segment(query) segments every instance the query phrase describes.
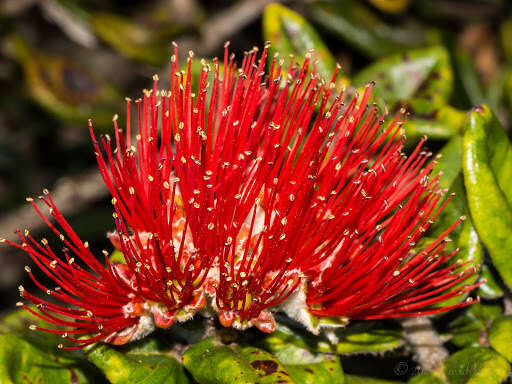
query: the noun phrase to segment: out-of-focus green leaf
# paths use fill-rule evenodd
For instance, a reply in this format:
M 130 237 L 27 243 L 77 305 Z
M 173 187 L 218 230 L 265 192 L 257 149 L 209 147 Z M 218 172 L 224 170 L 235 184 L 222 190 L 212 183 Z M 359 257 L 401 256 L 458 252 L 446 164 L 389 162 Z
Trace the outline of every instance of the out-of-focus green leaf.
M 412 50 L 380 59 L 359 72 L 353 79 L 353 86 L 361 87 L 372 81 L 376 82 L 373 93 L 376 102 L 381 106 L 393 109 L 399 106 L 406 106 L 414 113 L 421 115 L 434 113 L 439 108 L 447 103 L 451 96 L 453 85 L 453 76 L 450 64 L 449 54 L 444 47 L 434 45 L 434 47 Z
M 500 353 L 510 362 L 512 362 L 512 316 L 502 316 L 494 320 L 493 324 L 489 330 L 489 335 L 488 337 L 490 346 Z
M 8 41 L 8 50 L 20 63 L 24 70 L 27 90 L 34 100 L 51 113 L 60 118 L 87 126 L 87 119 L 94 115 L 97 129 L 110 129 L 114 108 L 119 99 L 117 91 L 103 80 L 77 63 L 65 57 L 55 56 L 40 52 L 32 48 L 18 36 L 11 36 Z
M 487 331 L 494 319 L 501 315 L 502 311 L 501 307 L 497 304 L 476 303 L 466 308 L 463 313 L 449 323 L 447 328 L 448 332 L 452 334 L 451 343 L 461 348 L 473 346 L 483 346 L 487 345 Z
M 119 15 L 103 12 L 96 12 L 91 15 L 89 20 L 98 36 L 110 45 L 127 57 L 157 66 L 163 65 L 170 57 L 170 44 L 165 44 L 159 40 L 156 33 L 140 24 L 132 21 Z
M 425 136 L 432 140 L 447 140 L 457 135 L 460 131 L 464 122 L 466 113 L 458 110 L 450 106 L 446 105 L 440 107 L 440 108 L 427 117 L 411 117 L 406 120 L 402 127 L 407 138 L 407 144 L 414 144 L 418 142 L 420 138 Z
M 505 59 L 510 63 L 512 63 L 512 19 L 510 17 L 501 23 L 500 32 L 501 42 Z
M 112 384 L 158 384 L 162 383 L 177 384 L 187 384 L 189 381 L 181 364 L 174 358 L 167 354 L 136 352 L 122 353 L 114 348 L 106 345 L 96 345 L 88 350 L 88 354 L 90 361 L 98 367 Z
M 422 16 L 427 19 L 437 22 L 441 21 L 452 22 L 468 22 L 478 20 L 482 20 L 488 17 L 498 15 L 503 12 L 506 1 L 502 0 L 474 0 L 470 2 L 463 0 L 454 0 L 450 1 L 442 0 L 416 0 L 414 3 L 415 10 Z
M 408 8 L 411 3 L 411 0 L 370 0 L 370 3 L 382 11 L 389 13 L 400 13 L 404 11 Z
M 505 91 L 506 87 L 507 79 L 511 70 L 508 65 L 503 65 L 501 69 L 494 75 L 488 84 L 485 97 L 491 109 L 499 113 L 500 109 L 505 103 L 508 99 Z
M 426 45 L 428 40 L 434 40 L 426 30 L 416 23 L 410 21 L 398 26 L 386 24 L 374 13 L 358 1 L 346 0 L 332 2 L 314 2 L 311 6 L 311 15 L 317 23 L 367 56 L 374 58 L 378 58 L 409 49 Z M 388 1 L 376 0 L 383 3 Z
M 512 211 L 511 207 L 512 199 L 512 148 L 505 132 L 493 114 L 487 106 L 474 108 L 467 119 L 463 144 L 463 169 L 464 179 L 471 216 L 476 229 L 480 238 L 488 250 L 494 265 L 507 285 L 512 288 L 512 260 L 509 256 L 512 252 Z
M 494 273 L 488 265 L 484 263 L 481 268 L 481 273 L 480 271 L 481 278 L 486 281 L 480 285 L 477 290 L 478 295 L 485 299 L 496 299 L 502 297 L 504 292 Z
M 508 376 L 509 370 L 509 364 L 502 356 L 488 348 L 480 347 L 470 347 L 457 352 L 448 358 L 444 363 L 444 374 L 449 384 L 499 384 Z
M 469 54 L 458 48 L 454 48 L 452 55 L 454 67 L 455 87 L 453 101 L 456 106 L 460 108 L 468 108 L 485 102 L 485 98 L 479 79 L 478 74 L 474 66 L 472 59 Z
M 319 74 L 326 80 L 330 80 L 336 67 L 335 59 L 316 31 L 302 16 L 290 9 L 282 5 L 273 3 L 267 6 L 264 11 L 263 16 L 263 33 L 264 39 L 271 42 L 269 58 L 277 52 L 286 59 L 291 53 L 300 62 L 308 51 L 314 50 L 313 59 L 318 61 L 316 68 Z M 340 78 L 338 82 L 346 83 L 346 80 Z
M 436 163 L 433 169 L 433 174 L 439 174 L 439 182 L 441 188 L 450 188 L 461 174 L 462 168 L 462 162 L 461 158 L 462 154 L 462 136 L 456 135 L 446 143 L 438 153 L 439 156 L 436 157 Z
M 232 383 L 251 384 L 261 383 L 260 384 L 273 383 L 294 384 L 296 383 L 278 360 L 268 352 L 252 347 L 227 346 L 216 343 L 213 338 L 207 338 L 189 348 L 183 356 L 183 363 L 187 369 L 199 384 L 228 384 Z
M 404 341 L 401 335 L 401 329 L 394 327 L 384 328 L 377 323 L 369 322 L 361 322 L 344 328 L 340 328 L 333 331 L 334 336 L 338 339 L 334 345 L 322 336 L 315 337 L 306 333 L 297 332 L 293 329 L 282 324 L 278 324 L 277 330 L 265 338 L 263 344 L 272 349 L 278 345 L 283 343 L 291 343 L 305 349 L 316 352 L 343 354 L 382 352 L 395 349 L 403 345 Z
M 84 367 L 67 355 L 58 352 L 56 348 L 45 347 L 40 345 L 35 345 L 29 342 L 22 337 L 17 335 L 0 334 L 0 382 L 4 384 L 33 383 L 40 383 L 63 384 L 74 383 L 78 384 L 91 382 L 93 374 L 86 371 Z M 100 377 L 94 377 L 96 383 L 105 383 Z

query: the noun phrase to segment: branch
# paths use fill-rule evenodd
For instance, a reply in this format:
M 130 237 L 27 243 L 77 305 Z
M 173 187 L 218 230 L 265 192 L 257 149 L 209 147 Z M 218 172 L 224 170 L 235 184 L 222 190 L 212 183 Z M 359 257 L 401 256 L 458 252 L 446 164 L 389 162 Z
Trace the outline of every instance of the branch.
M 431 320 L 427 317 L 412 317 L 401 320 L 404 331 L 404 337 L 412 347 L 416 360 L 424 371 L 431 371 L 436 370 L 449 355 L 443 344 L 441 339 L 434 328 Z

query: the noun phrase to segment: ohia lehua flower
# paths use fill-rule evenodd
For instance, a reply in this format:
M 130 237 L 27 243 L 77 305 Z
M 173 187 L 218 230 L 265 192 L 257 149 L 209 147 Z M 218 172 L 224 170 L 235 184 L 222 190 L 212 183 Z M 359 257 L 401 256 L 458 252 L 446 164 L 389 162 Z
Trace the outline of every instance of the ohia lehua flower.
M 427 315 L 466 305 L 471 301 L 437 305 L 471 290 L 476 284 L 463 284 L 475 271 L 461 263 L 455 263 L 456 253 L 444 250 L 448 235 L 463 217 L 421 250 L 416 246 L 444 206 L 437 176 L 431 176 L 433 163 L 420 144 L 407 156 L 402 150 L 405 138 L 399 132 L 406 115 L 402 111 L 388 124 L 383 124 L 385 116 L 370 102 L 372 83 L 351 100 L 335 87 L 336 72 L 329 81 L 319 77 L 308 54 L 302 64 L 266 55 L 268 46 L 246 52 L 239 67 L 226 44 L 223 65 L 203 61 L 197 87 L 192 87 L 192 53 L 188 58 L 186 71 L 179 70 L 176 45 L 171 60 L 171 73 L 164 90 L 155 76 L 153 87 L 136 100 L 127 99 L 124 127 L 115 116 L 113 134 L 96 137 L 92 122 L 88 122 L 101 175 L 113 198 L 115 230 L 108 235 L 114 246 L 124 255 L 124 264 L 91 254 L 88 243 L 81 240 L 59 211 L 47 190 L 40 198 L 51 218 L 29 197 L 30 202 L 63 243 L 62 252 L 56 252 L 45 238 L 37 242 L 28 231 L 18 232 L 20 243 L 5 241 L 25 251 L 56 287 L 43 286 L 27 266 L 31 279 L 48 296 L 45 300 L 19 287 L 22 298 L 36 305 L 19 304 L 48 323 L 49 327 L 31 326 L 37 329 L 61 334 L 72 343 L 67 349 L 80 348 L 98 341 L 121 344 L 142 338 L 158 327 L 165 328 L 198 315 L 217 316 L 222 325 L 243 329 L 253 326 L 270 333 L 276 328 L 274 312 L 282 311 L 317 334 L 323 318 L 340 325 L 352 320 Z

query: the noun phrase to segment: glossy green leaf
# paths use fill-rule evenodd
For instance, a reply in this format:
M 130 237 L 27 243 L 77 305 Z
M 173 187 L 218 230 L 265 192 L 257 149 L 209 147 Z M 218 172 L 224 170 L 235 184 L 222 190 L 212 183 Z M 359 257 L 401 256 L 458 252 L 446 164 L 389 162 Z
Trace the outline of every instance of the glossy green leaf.
M 444 374 L 449 384 L 499 384 L 508 376 L 509 370 L 509 364 L 502 356 L 488 348 L 482 347 L 470 347 L 457 352 L 448 358 L 444 363 Z
M 509 362 L 512 362 L 512 316 L 508 315 L 509 316 L 502 316 L 494 320 L 493 324 L 489 330 L 489 335 L 488 337 L 490 346 L 505 357 Z
M 444 384 L 442 380 L 438 377 L 430 373 L 422 373 L 420 374 L 415 376 L 408 381 L 408 384 Z
M 512 148 L 505 132 L 493 114 L 487 106 L 481 106 L 474 109 L 468 116 L 463 142 L 463 171 L 468 203 L 473 222 L 480 238 L 488 250 L 494 265 L 507 285 L 512 288 L 512 260 L 509 256 L 512 252 L 512 211 L 511 207 L 512 197 Z
M 43 344 L 30 342 L 22 336 L 11 334 L 0 334 L 0 383 L 5 384 L 32 383 L 43 384 L 67 384 L 72 383 L 76 384 L 95 383 L 101 384 L 106 383 L 101 377 L 83 362 L 73 358 L 71 354 L 61 352 L 55 347 L 49 347 Z
M 448 190 L 448 192 L 438 205 L 439 208 L 450 194 L 455 193 L 450 202 L 443 210 L 429 230 L 428 236 L 432 238 L 436 238 L 440 236 L 456 221 L 462 216 L 466 216 L 466 220 L 462 224 L 458 226 L 449 234 L 453 241 L 446 244 L 445 248 L 447 252 L 452 252 L 459 248 L 458 256 L 453 258 L 453 262 L 471 262 L 463 268 L 465 269 L 471 266 L 479 270 L 483 257 L 483 250 L 477 233 L 473 225 L 468 213 L 467 205 L 461 170 L 462 170 L 462 139 L 458 134 L 448 141 L 439 153 L 436 159 L 437 163 L 434 167 L 433 174 L 439 174 L 439 186 Z M 453 305 L 465 298 L 467 295 L 460 297 L 456 297 L 439 303 L 438 306 L 442 306 Z M 474 276 L 455 286 L 453 289 L 457 289 L 463 285 L 474 283 L 479 276 L 475 274 Z
M 286 326 L 282 324 L 278 324 L 277 330 L 264 339 L 264 345 L 270 348 L 277 348 L 276 345 L 284 342 L 293 344 L 302 348 L 315 352 L 343 354 L 365 353 L 380 352 L 391 350 L 401 347 L 404 343 L 401 329 L 395 326 L 383 327 L 376 322 L 363 322 L 352 324 L 345 328 L 335 329 L 332 335 L 338 340 L 333 344 L 324 336 L 314 336 L 304 332 L 299 332 L 290 327 Z
M 397 381 L 385 380 L 367 377 L 353 375 L 349 375 L 345 374 L 345 384 L 398 384 L 401 382 Z
M 270 51 L 270 58 L 277 52 L 286 59 L 290 53 L 294 55 L 296 60 L 301 61 L 306 53 L 311 50 L 314 50 L 313 59 L 318 60 L 317 69 L 318 73 L 325 79 L 330 80 L 336 67 L 335 59 L 314 28 L 300 15 L 294 11 L 282 5 L 273 3 L 267 6 L 264 11 L 263 16 L 263 33 L 264 39 L 271 42 Z
M 267 352 L 253 347 L 226 346 L 215 342 L 213 338 L 207 338 L 189 348 L 183 355 L 183 363 L 187 369 L 199 384 L 226 384 L 230 383 L 253 384 L 258 383 L 262 384 L 279 382 L 285 384 L 294 384 L 295 382 L 291 377 L 282 364 L 273 356 Z
M 482 264 L 480 273 L 481 277 L 485 282 L 480 285 L 477 290 L 478 295 L 485 299 L 496 299 L 502 297 L 504 293 L 500 282 L 498 281 L 499 277 L 495 276 L 495 272 L 486 264 Z
M 487 345 L 487 333 L 490 326 L 494 319 L 501 315 L 502 310 L 499 304 L 475 303 L 467 308 L 456 318 L 449 323 L 447 329 L 452 336 L 450 342 L 458 347 L 462 348 L 472 346 L 483 346 Z
M 88 351 L 88 356 L 91 362 L 97 366 L 104 374 L 111 384 L 157 384 L 161 383 L 178 384 L 187 384 L 189 381 L 181 364 L 173 357 L 168 354 L 141 352 L 122 352 L 114 348 L 103 344 L 93 346 Z
M 386 106 L 392 109 L 398 106 L 407 106 L 410 111 L 418 115 L 431 114 L 447 103 L 451 95 L 453 86 L 453 76 L 448 52 L 441 46 L 412 50 L 380 59 L 359 72 L 352 80 L 354 86 L 361 87 L 372 81 L 376 82 L 373 93 L 375 99 L 382 107 Z
M 367 56 L 374 58 L 379 58 L 414 47 L 424 46 L 430 38 L 426 30 L 416 23 L 409 21 L 401 25 L 394 24 L 390 25 L 383 22 L 375 13 L 371 11 L 360 1 L 342 0 L 335 2 L 316 2 L 311 5 L 311 14 L 314 20 L 333 34 Z

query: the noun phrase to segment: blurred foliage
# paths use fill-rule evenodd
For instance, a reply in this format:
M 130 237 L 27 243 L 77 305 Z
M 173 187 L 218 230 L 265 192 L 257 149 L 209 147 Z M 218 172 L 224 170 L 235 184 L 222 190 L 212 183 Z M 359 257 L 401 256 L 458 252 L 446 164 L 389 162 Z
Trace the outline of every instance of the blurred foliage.
M 256 331 L 225 333 L 214 339 L 204 337 L 205 319 L 159 331 L 144 341 L 122 348 L 101 345 L 74 353 L 55 352 L 56 335 L 39 336 L 26 330 L 26 325 L 39 321 L 25 313 L 11 313 L 0 322 L 0 382 L 5 383 L 258 383 L 399 383 L 501 383 L 510 371 L 512 322 L 510 315 L 510 288 L 512 284 L 512 151 L 509 139 L 512 104 L 512 4 L 504 0 L 352 0 L 292 1 L 238 13 L 244 0 L 156 0 L 144 1 L 4 0 L 0 5 L 0 149 L 0 216 L 16 211 L 27 194 L 38 193 L 43 186 L 53 186 L 59 178 L 75 176 L 95 165 L 87 131 L 87 119 L 93 115 L 96 129 L 109 132 L 113 115 L 123 109 L 123 96 L 138 97 L 153 73 L 166 73 L 173 39 L 210 59 L 223 54 L 221 41 L 216 45 L 203 33 L 218 14 L 233 12 L 234 17 L 247 18 L 226 36 L 238 56 L 252 45 L 262 46 L 266 40 L 271 41 L 271 53 L 301 61 L 310 50 L 319 75 L 329 79 L 338 62 L 341 66 L 337 87 L 353 94 L 374 80 L 374 102 L 392 115 L 404 106 L 410 114 L 402 127 L 410 150 L 426 134 L 425 150 L 441 155 L 435 167 L 441 187 L 456 193 L 418 248 L 439 234 L 462 215 L 467 220 L 452 232 L 448 250 L 459 248 L 459 259 L 480 271 L 481 285 L 476 291 L 483 301 L 436 318 L 435 323 L 452 355 L 434 372 L 397 368 L 411 363 L 412 353 L 398 322 L 359 322 L 315 337 L 288 320 L 282 318 L 275 333 L 264 337 Z M 105 228 L 111 227 L 109 204 L 97 204 L 76 220 L 76 230 L 101 246 L 106 246 Z M 375 369 L 371 365 L 384 361 L 387 368 Z M 4 295 L 4 305 L 12 303 L 12 296 Z

